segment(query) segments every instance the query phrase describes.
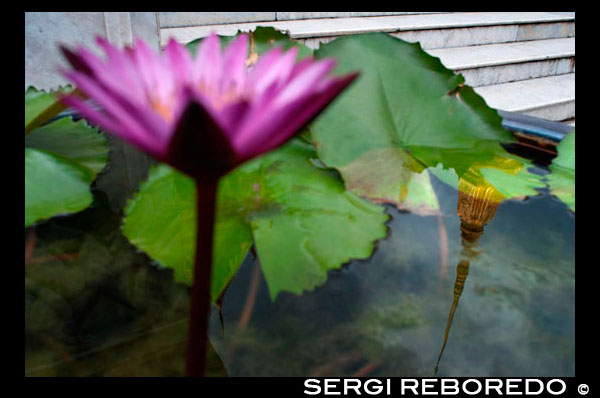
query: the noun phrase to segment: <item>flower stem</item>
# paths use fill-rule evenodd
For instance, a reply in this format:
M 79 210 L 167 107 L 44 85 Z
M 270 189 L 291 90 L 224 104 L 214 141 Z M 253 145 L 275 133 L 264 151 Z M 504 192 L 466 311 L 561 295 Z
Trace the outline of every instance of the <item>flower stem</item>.
M 190 377 L 201 377 L 205 375 L 208 332 L 208 322 L 210 306 L 210 290 L 212 265 L 213 231 L 215 216 L 215 208 L 217 185 L 218 179 L 196 178 L 197 202 L 197 214 L 196 218 L 197 224 L 196 247 L 194 275 L 191 297 L 187 349 L 185 376 Z

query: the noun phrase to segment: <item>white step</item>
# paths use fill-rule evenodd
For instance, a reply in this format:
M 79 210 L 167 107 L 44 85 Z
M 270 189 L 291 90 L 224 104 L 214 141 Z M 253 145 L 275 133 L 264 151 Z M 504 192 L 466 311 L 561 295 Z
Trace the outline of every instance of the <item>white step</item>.
M 205 25 L 225 24 L 232 23 L 249 22 L 272 21 L 276 20 L 276 12 L 158 12 L 158 20 L 161 28 L 166 28 Z
M 408 15 L 385 15 L 371 16 L 348 13 L 331 18 L 315 13 L 276 13 L 276 20 L 235 23 L 215 22 L 211 25 L 195 26 L 179 26 L 175 23 L 161 29 L 161 44 L 163 48 L 171 37 L 184 44 L 214 32 L 221 35 L 234 35 L 239 31 L 252 31 L 258 26 L 270 26 L 289 34 L 292 39 L 300 41 L 313 48 L 344 35 L 374 32 L 384 32 L 411 42 L 417 41 L 432 55 L 440 58 L 447 67 L 465 75 L 467 85 L 473 85 L 492 107 L 558 121 L 574 120 L 575 114 L 574 76 L 575 66 L 575 15 L 571 12 L 499 12 L 465 13 L 456 12 Z
M 210 25 L 238 23 L 291 20 L 329 18 L 367 17 L 397 15 L 422 14 L 436 14 L 436 12 L 158 12 L 159 27 L 166 28 L 205 25 Z
M 161 28 L 161 46 L 165 46 L 169 39 L 173 37 L 179 42 L 186 43 L 214 32 L 221 35 L 235 35 L 239 29 L 244 32 L 253 30 L 258 26 L 270 26 L 289 33 L 292 38 L 300 39 L 313 49 L 319 42 L 331 40 L 335 36 L 374 32 L 387 32 L 410 41 L 419 40 L 425 48 L 455 47 L 460 46 L 542 39 L 574 36 L 574 16 L 555 13 L 539 12 L 484 12 L 482 13 L 454 13 L 338 18 L 254 22 L 166 28 Z
M 540 40 L 521 42 L 429 50 L 427 52 L 433 56 L 438 57 L 446 67 L 462 74 L 466 80 L 466 84 L 476 87 L 569 73 L 575 72 L 575 38 Z
M 475 88 L 475 91 L 483 97 L 488 105 L 492 108 L 521 113 L 555 121 L 561 121 L 575 118 L 575 73 L 567 74 L 513 82 Z
M 283 20 L 316 19 L 323 18 L 337 18 L 342 17 L 346 18 L 351 17 L 367 17 L 380 16 L 399 15 L 422 14 L 438 14 L 441 12 L 276 12 L 276 20 L 280 21 Z
M 461 28 L 449 28 L 424 31 L 420 30 L 392 33 L 392 35 L 409 42 L 419 42 L 424 49 L 432 49 L 479 45 L 546 39 L 570 37 L 575 37 L 575 21 L 558 21 L 556 22 L 543 22 L 519 23 L 489 26 L 477 26 Z

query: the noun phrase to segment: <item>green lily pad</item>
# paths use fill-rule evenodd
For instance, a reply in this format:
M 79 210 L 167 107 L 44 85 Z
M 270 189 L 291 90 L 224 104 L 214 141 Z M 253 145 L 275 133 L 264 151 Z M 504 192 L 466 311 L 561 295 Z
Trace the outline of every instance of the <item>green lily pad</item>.
M 33 130 L 54 117 L 67 108 L 67 106 L 61 103 L 58 98 L 58 93 L 66 93 L 72 91 L 71 86 L 61 87 L 55 91 L 47 92 L 42 90 L 38 90 L 31 85 L 25 92 L 25 135 L 29 134 Z
M 496 156 L 483 162 L 477 162 L 473 160 L 466 172 L 462 173 L 462 178 L 476 185 L 490 185 L 500 193 L 504 199 L 522 199 L 529 196 L 535 196 L 541 193 L 537 190 L 546 187 L 543 176 L 529 171 L 529 168 L 533 165 L 529 161 L 507 153 L 502 150 L 497 152 Z M 458 190 L 459 188 L 459 179 L 457 174 L 453 169 L 447 170 L 442 167 L 442 162 L 435 168 L 429 168 L 430 172 L 443 182 Z
M 345 190 L 344 185 L 335 172 L 313 166 L 311 159 L 317 157 L 313 147 L 299 139 L 295 139 L 279 149 L 245 164 L 221 179 L 218 190 L 211 296 L 213 301 L 217 299 L 237 270 L 253 241 L 273 300 L 281 290 L 298 294 L 322 284 L 326 279 L 328 270 L 337 268 L 352 259 L 367 258 L 372 253 L 375 241 L 385 236 L 387 230 L 385 223 L 388 217 L 381 206 L 370 203 Z M 193 180 L 165 165 L 151 168 L 149 180 L 142 185 L 140 191 L 127 205 L 123 231 L 131 242 L 164 266 L 173 268 L 176 280 L 191 284 L 195 233 L 195 189 Z
M 575 172 L 575 130 L 565 136 L 557 147 L 558 156 L 554 158 L 551 164 L 550 168 L 554 169 L 557 167 L 563 167 L 561 168 Z
M 105 166 L 108 160 L 107 139 L 84 121 L 74 122 L 71 118 L 67 117 L 45 124 L 49 119 L 55 116 L 65 107 L 57 102 L 56 91 L 48 93 L 31 88 L 25 94 L 26 134 L 25 138 L 26 158 L 25 182 L 26 186 L 25 197 L 26 204 L 25 211 L 26 227 L 34 222 L 58 215 L 80 211 L 92 203 L 90 185 L 97 175 Z M 58 90 L 64 92 L 71 88 Z
M 524 168 L 519 171 L 515 174 L 511 174 L 497 168 L 486 168 L 478 169 L 483 177 L 506 198 L 514 198 L 526 196 L 535 196 L 539 194 L 538 189 L 545 188 L 546 184 L 542 180 L 543 177 L 529 172 Z
M 90 185 L 94 178 L 94 171 L 76 162 L 64 157 L 41 150 L 30 148 L 25 148 L 25 227 L 39 220 L 49 218 L 56 215 L 73 213 L 81 210 L 92 204 L 92 195 L 90 191 Z
M 575 181 L 574 174 L 563 170 L 554 170 L 546 177 L 550 187 L 550 192 L 564 203 L 575 213 Z
M 424 168 L 435 168 L 440 162 L 444 170 L 453 169 L 460 178 L 476 163 L 485 164 L 499 155 L 507 155 L 499 143 L 514 141 L 513 136 L 501 127 L 501 119 L 472 88 L 464 85 L 464 78 L 443 66 L 440 61 L 424 52 L 418 43 L 411 44 L 385 34 L 376 33 L 343 37 L 321 46 L 315 53 L 318 58 L 333 57 L 339 62 L 335 74 L 343 74 L 359 71 L 361 76 L 309 127 L 320 159 L 326 165 L 340 171 L 349 190 L 377 202 L 386 202 L 423 214 L 423 209 L 435 210 L 435 202 Z M 415 184 L 415 173 L 422 176 L 419 183 Z
M 166 165 L 162 165 L 151 167 L 148 179 L 140 186 L 140 191 L 128 204 L 125 210 L 126 216 L 123 227 L 123 232 L 133 244 L 140 248 L 162 265 L 173 269 L 175 281 L 192 284 L 196 227 L 195 184 L 193 180 Z M 215 227 L 213 260 L 212 293 L 214 302 L 236 272 L 252 243 L 251 230 L 240 220 L 236 216 L 222 217 L 218 211 Z M 223 192 L 228 192 L 230 178 L 221 179 L 219 198 L 223 197 Z M 156 211 L 159 206 L 160 212 Z
M 100 172 L 105 166 L 108 160 L 108 154 L 107 139 L 94 128 L 90 126 L 83 120 L 75 122 L 70 118 L 65 117 L 36 129 L 32 134 L 25 137 L 25 146 L 28 147 L 42 149 L 71 159 L 91 169 L 96 174 Z
M 431 215 L 440 213 L 438 200 L 431 184 L 429 172 L 421 165 L 400 148 L 383 148 L 370 151 L 348 164 L 339 168 L 347 189 L 376 203 L 391 203 L 403 210 L 408 210 L 421 215 Z
M 250 45 L 248 51 L 249 58 L 255 52 L 258 56 L 271 49 L 280 46 L 285 50 L 287 50 L 294 46 L 299 50 L 297 57 L 299 59 L 313 55 L 313 50 L 302 44 L 291 40 L 288 35 L 271 27 L 266 27 L 258 26 L 254 31 L 249 32 L 250 38 Z M 239 31 L 233 36 L 219 36 L 222 48 L 224 48 L 243 32 Z M 187 43 L 186 47 L 192 54 L 196 54 L 197 48 L 204 38 L 199 38 Z
M 566 135 L 557 147 L 558 154 L 549 167 L 551 171 L 546 177 L 550 187 L 550 192 L 566 204 L 575 213 L 575 131 Z
M 298 42 L 292 41 L 288 35 L 271 27 L 265 27 L 259 26 L 251 33 L 251 37 L 255 44 L 254 51 L 259 55 L 272 48 L 280 46 L 285 50 L 287 50 L 294 46 L 299 50 L 297 58 L 298 59 L 313 55 L 313 50 Z

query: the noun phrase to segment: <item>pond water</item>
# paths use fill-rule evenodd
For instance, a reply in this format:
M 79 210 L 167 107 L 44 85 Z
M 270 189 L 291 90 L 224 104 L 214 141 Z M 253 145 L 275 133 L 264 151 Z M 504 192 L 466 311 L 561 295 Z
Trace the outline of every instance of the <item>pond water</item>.
M 353 261 L 329 273 L 325 284 L 300 296 L 283 292 L 272 303 L 257 260 L 250 254 L 231 283 L 223 299 L 223 328 L 214 305 L 210 325 L 209 376 L 433 376 L 448 326 L 448 338 L 436 374 L 441 377 L 476 376 L 575 376 L 575 249 L 574 216 L 563 203 L 545 193 L 522 201 L 502 201 L 481 231 L 465 240 L 457 210 L 459 191 L 433 178 L 443 215 L 422 217 L 387 206 L 389 235 L 378 242 L 371 259 Z M 80 213 L 51 220 L 25 231 L 26 258 L 25 275 L 25 376 L 180 376 L 184 372 L 189 288 L 173 282 L 172 271 L 158 267 L 121 236 L 120 215 L 112 210 L 103 192 L 96 189 L 94 205 Z

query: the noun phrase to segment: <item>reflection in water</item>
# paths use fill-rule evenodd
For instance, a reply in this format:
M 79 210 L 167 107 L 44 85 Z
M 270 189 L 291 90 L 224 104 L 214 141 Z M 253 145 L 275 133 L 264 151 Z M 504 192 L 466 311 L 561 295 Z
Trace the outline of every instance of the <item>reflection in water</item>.
M 443 344 L 441 349 L 436 363 L 434 372 L 436 376 L 438 371 L 439 363 L 443 354 L 447 341 L 455 310 L 458 304 L 459 299 L 464 287 L 464 284 L 468 275 L 469 266 L 469 262 L 465 260 L 461 260 L 457 267 L 456 278 L 454 288 L 454 296 L 447 323 L 444 336 Z
M 121 215 L 113 211 L 106 196 L 96 192 L 94 205 L 79 213 L 64 217 L 59 217 L 25 229 L 25 376 L 179 376 L 183 374 L 189 305 L 189 290 L 186 286 L 174 283 L 172 270 L 159 268 L 152 264 L 148 257 L 138 252 L 120 232 Z M 227 371 L 211 344 L 208 355 L 208 375 L 227 376 Z
M 326 284 L 302 295 L 284 293 L 272 302 L 257 259 L 249 254 L 224 296 L 224 332 L 216 310 L 211 317 L 212 375 L 253 376 L 341 376 L 350 377 L 429 376 L 443 340 L 444 363 L 439 373 L 445 377 L 574 376 L 574 217 L 561 203 L 544 194 L 523 203 L 509 202 L 498 208 L 502 197 L 488 187 L 475 170 L 461 176 L 460 191 L 436 178 L 432 180 L 442 211 L 441 217 L 424 217 L 390 208 L 390 235 L 379 242 L 373 256 L 329 272 Z M 113 212 L 103 194 L 95 193 L 95 204 L 81 213 L 55 219 L 25 230 L 25 375 L 30 376 L 177 376 L 183 374 L 189 294 L 188 287 L 174 282 L 171 270 L 159 268 L 121 235 L 119 214 Z M 439 271 L 437 241 L 442 216 L 446 225 L 461 224 L 460 228 L 447 229 L 448 264 L 458 264 L 454 294 L 439 291 L 435 273 Z M 445 347 L 458 299 L 469 300 L 461 307 L 450 345 Z M 474 269 L 465 287 L 470 264 Z M 485 227 L 486 239 L 479 239 Z
M 522 163 L 510 158 L 496 157 L 491 162 L 484 164 L 478 164 L 471 166 L 465 174 L 459 178 L 459 187 L 457 213 L 460 219 L 460 225 L 462 245 L 461 258 L 456 270 L 456 277 L 454 285 L 453 300 L 447 322 L 442 346 L 436 363 L 434 372 L 437 377 L 439 363 L 444 352 L 457 305 L 469 272 L 470 261 L 476 258 L 479 253 L 476 248 L 479 237 L 484 233 L 484 228 L 493 218 L 500 203 L 504 197 L 501 193 L 485 180 L 478 170 L 483 167 L 494 167 L 515 175 L 522 167 Z

